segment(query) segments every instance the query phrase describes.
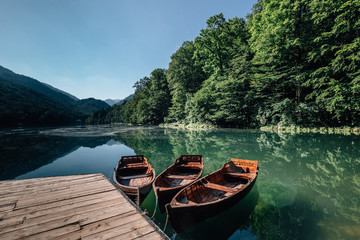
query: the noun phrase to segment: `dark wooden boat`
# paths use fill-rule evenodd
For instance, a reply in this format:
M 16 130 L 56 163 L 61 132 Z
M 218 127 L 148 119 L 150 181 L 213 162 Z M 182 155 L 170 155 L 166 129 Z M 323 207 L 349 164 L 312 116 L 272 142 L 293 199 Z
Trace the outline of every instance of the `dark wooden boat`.
M 256 180 L 258 173 L 258 161 L 243 160 L 237 159 L 231 159 L 231 162 L 224 164 L 222 168 L 198 180 L 182 190 L 174 196 L 170 203 L 166 205 L 166 210 L 173 227 L 178 233 L 182 232 L 193 225 L 217 214 L 233 206 L 250 192 Z
M 161 212 L 165 211 L 165 204 L 169 203 L 174 196 L 182 189 L 195 181 L 200 178 L 203 171 L 203 160 L 202 155 L 182 155 L 177 159 L 176 159 L 175 163 L 162 172 L 159 176 L 157 176 L 153 184 L 154 191 L 158 200 L 159 205 Z
M 142 155 L 136 155 L 134 156 L 122 156 L 117 166 L 114 171 L 113 178 L 115 183 L 125 194 L 139 206 L 141 205 L 143 201 L 151 190 L 153 182 L 155 178 L 155 171 L 147 161 L 147 159 Z

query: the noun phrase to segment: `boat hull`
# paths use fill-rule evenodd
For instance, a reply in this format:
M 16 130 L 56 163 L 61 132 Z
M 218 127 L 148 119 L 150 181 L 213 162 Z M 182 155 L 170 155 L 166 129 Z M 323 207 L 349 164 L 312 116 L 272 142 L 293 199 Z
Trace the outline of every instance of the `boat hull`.
M 147 196 L 150 192 L 152 188 L 152 184 L 154 180 L 150 182 L 149 183 L 149 184 L 139 187 L 130 187 L 119 184 L 117 181 L 115 181 L 116 177 L 114 172 L 114 181 L 116 184 L 116 186 L 120 189 L 134 202 L 139 206 L 141 206 L 141 205 Z
M 181 155 L 180 158 L 176 159 L 175 163 L 171 166 L 166 169 L 161 173 L 156 178 L 153 184 L 153 188 L 156 195 L 159 206 L 161 213 L 165 212 L 165 205 L 170 202 L 177 193 L 197 180 L 201 177 L 203 170 L 203 162 L 202 155 Z M 178 177 L 172 180 L 171 176 L 176 176 Z M 194 176 L 190 178 L 187 177 L 190 175 Z M 185 177 L 182 180 L 181 176 Z M 183 165 L 185 162 L 185 166 Z
M 148 165 L 147 159 L 142 155 L 136 155 L 134 156 L 123 156 L 120 160 L 117 167 L 114 170 L 113 176 L 113 180 L 117 187 L 123 191 L 127 196 L 139 206 L 140 206 L 146 197 L 152 189 L 152 185 L 155 179 L 155 171 L 149 163 Z
M 252 189 L 255 183 L 257 176 L 247 187 L 230 197 L 221 201 L 213 203 L 206 204 L 192 205 L 184 207 L 179 206 L 179 207 L 168 204 L 166 206 L 166 210 L 173 228 L 177 233 L 180 233 L 191 227 L 196 224 L 214 216 L 232 207 L 246 196 Z
M 160 212 L 163 213 L 165 212 L 165 205 L 168 204 L 177 193 L 189 185 L 191 184 L 189 184 L 187 185 L 176 188 L 170 188 L 172 189 L 165 188 L 153 187 L 154 189 L 154 191 L 158 201 Z

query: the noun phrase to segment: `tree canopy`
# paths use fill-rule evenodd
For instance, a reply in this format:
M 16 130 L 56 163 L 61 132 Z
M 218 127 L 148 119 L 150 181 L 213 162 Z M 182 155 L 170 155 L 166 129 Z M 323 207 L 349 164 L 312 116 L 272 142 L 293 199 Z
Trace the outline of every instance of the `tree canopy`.
M 90 123 L 112 122 L 117 121 L 142 124 L 157 124 L 163 122 L 207 123 L 227 127 L 257 127 L 267 125 L 336 126 L 342 125 L 359 126 L 360 119 L 360 0 L 331 0 L 327 1 L 309 0 L 260 0 L 254 5 L 252 13 L 246 19 L 238 18 L 226 19 L 221 13 L 210 17 L 207 21 L 207 25 L 193 41 L 186 41 L 171 57 L 168 69 L 155 69 L 150 76 L 142 79 L 135 84 L 135 96 L 130 101 L 112 108 L 89 119 Z

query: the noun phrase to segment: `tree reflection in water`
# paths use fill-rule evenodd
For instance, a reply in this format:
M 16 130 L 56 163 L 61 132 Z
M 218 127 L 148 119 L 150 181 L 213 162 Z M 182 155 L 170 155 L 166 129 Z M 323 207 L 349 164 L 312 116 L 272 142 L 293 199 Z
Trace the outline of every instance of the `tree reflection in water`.
M 241 204 L 227 215 L 224 213 L 197 225 L 180 235 L 175 235 L 169 223 L 166 233 L 175 239 L 198 238 L 202 236 L 235 239 L 239 238 L 276 239 L 360 239 L 360 136 L 305 134 L 292 135 L 288 134 L 267 133 L 245 130 L 223 129 L 200 131 L 165 129 L 153 127 L 149 128 L 124 127 L 115 129 L 108 125 L 106 129 L 95 127 L 95 131 L 81 126 L 79 135 L 76 128 L 60 128 L 41 134 L 37 131 L 26 131 L 22 130 L 0 131 L 0 160 L 2 164 L 0 175 L 1 180 L 13 178 L 46 165 L 51 169 L 60 164 L 58 160 L 64 156 L 69 160 L 65 162 L 74 174 L 84 173 L 84 164 L 75 169 L 70 160 L 78 160 L 90 167 L 89 172 L 98 172 L 111 173 L 121 154 L 132 152 L 145 155 L 158 174 L 168 167 L 182 154 L 203 154 L 205 167 L 203 175 L 215 171 L 232 158 L 239 158 L 259 161 L 260 168 L 259 175 L 254 188 L 248 196 L 252 199 L 251 195 L 258 195 L 253 207 L 249 204 Z M 155 197 L 152 191 L 141 206 L 152 215 L 155 205 Z M 157 210 L 154 220 L 161 228 L 165 225 L 166 215 Z M 88 147 L 85 156 L 79 150 L 83 145 Z M 115 136 L 103 135 L 103 132 L 118 132 Z M 247 218 L 247 211 L 251 212 L 251 219 Z M 63 174 L 60 170 L 56 169 L 56 173 Z M 249 205 L 243 210 L 242 205 Z M 230 224 L 226 219 L 233 219 Z
M 265 133 L 255 131 L 225 130 L 198 131 L 165 129 L 153 129 L 132 131 L 116 136 L 136 152 L 146 155 L 155 168 L 158 174 L 171 164 L 180 154 L 202 154 L 204 158 L 204 175 L 218 169 L 231 158 L 238 158 L 258 160 L 260 165 L 259 176 L 256 185 L 259 192 L 259 201 L 254 209 L 250 223 L 252 232 L 260 239 L 358 239 L 360 235 L 360 201 L 359 197 L 360 189 L 360 159 L 359 136 L 326 135 L 316 134 L 301 134 L 295 135 L 287 134 Z M 153 209 L 153 203 L 144 203 L 148 209 Z M 153 195 L 149 200 L 154 201 Z

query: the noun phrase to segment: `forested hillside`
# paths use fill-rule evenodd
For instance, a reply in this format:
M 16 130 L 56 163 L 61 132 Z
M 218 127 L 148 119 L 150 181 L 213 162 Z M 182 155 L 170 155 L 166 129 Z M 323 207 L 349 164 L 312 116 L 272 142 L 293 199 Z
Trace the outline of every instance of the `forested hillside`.
M 80 123 L 84 123 L 86 118 L 100 109 L 109 108 L 108 104 L 102 101 L 91 98 L 80 100 L 73 96 L 65 92 L 26 76 L 20 75 L 0 66 L 0 127 L 8 127 L 22 125 L 28 126 L 51 125 L 64 125 Z
M 135 95 L 130 101 L 96 113 L 88 119 L 88 123 L 99 123 L 122 122 L 145 124 L 156 124 L 164 122 L 207 123 L 219 126 L 244 127 L 257 127 L 267 125 L 334 126 L 359 126 L 360 122 L 360 0 L 345 1 L 289 0 L 259 0 L 246 20 L 241 18 L 226 19 L 221 13 L 207 19 L 207 28 L 200 30 L 200 34 L 192 41 L 185 42 L 172 56 L 168 69 L 155 69 L 151 74 L 135 83 Z

